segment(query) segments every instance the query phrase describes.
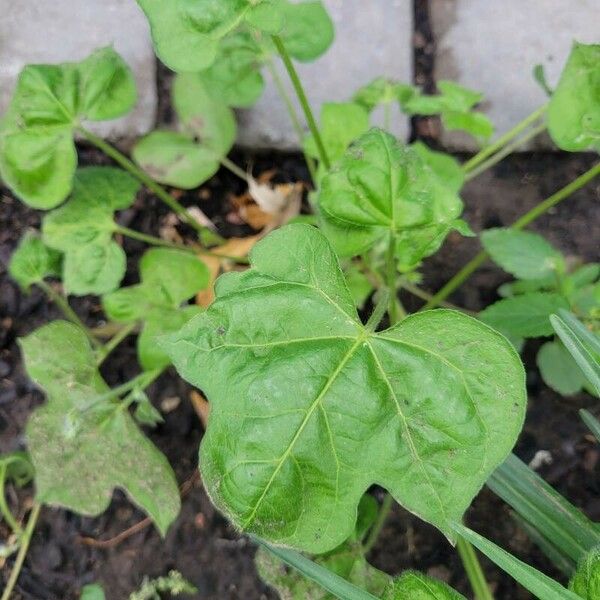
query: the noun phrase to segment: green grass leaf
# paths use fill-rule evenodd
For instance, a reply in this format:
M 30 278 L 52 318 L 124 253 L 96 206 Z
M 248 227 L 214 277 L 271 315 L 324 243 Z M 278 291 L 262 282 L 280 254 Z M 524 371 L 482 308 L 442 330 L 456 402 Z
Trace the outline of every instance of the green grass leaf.
M 574 43 L 558 85 L 551 98 L 547 112 L 548 130 L 553 140 L 560 149 L 575 152 L 592 148 L 600 152 L 600 45 Z
M 435 252 L 452 229 L 463 208 L 462 202 L 453 187 L 437 177 L 435 173 L 414 149 L 402 145 L 392 136 L 379 129 L 372 129 L 355 141 L 333 170 L 324 177 L 317 201 L 324 230 L 339 255 L 348 256 L 360 254 L 379 243 L 388 243 L 392 235 L 401 270 L 413 270 L 423 258 Z
M 167 460 L 140 431 L 130 415 L 107 397 L 109 389 L 96 368 L 95 357 L 85 333 L 77 327 L 64 321 L 54 321 L 20 340 L 27 373 L 47 394 L 47 403 L 34 411 L 28 423 L 26 433 L 28 446 L 35 469 L 36 497 L 39 502 L 68 509 L 83 515 L 98 516 L 108 507 L 115 487 L 123 488 L 132 500 L 150 516 L 163 535 L 179 512 L 180 500 L 176 480 Z
M 466 527 L 456 523 L 455 530 L 519 583 L 540 600 L 581 600 L 581 597 L 566 589 L 558 583 L 537 570 L 516 558 L 492 542 Z
M 46 277 L 53 276 L 60 277 L 61 271 L 61 254 L 45 245 L 38 235 L 27 231 L 20 241 L 18 246 L 11 256 L 8 270 L 10 275 L 19 285 L 23 290 L 28 291 L 31 285 L 43 281 Z
M 526 400 L 522 364 L 507 340 L 478 321 L 454 311 L 440 310 L 414 315 L 383 333 L 373 333 L 361 324 L 335 255 L 324 236 L 316 229 L 305 225 L 291 225 L 274 232 L 253 248 L 250 271 L 224 275 L 217 281 L 215 303 L 164 344 L 181 376 L 204 390 L 211 403 L 211 419 L 202 444 L 200 462 L 205 485 L 214 503 L 240 528 L 274 542 L 316 553 L 330 551 L 351 535 L 356 519 L 357 506 L 364 491 L 375 482 L 387 488 L 399 503 L 453 538 L 451 523 L 460 517 L 491 472 L 508 454 L 522 425 Z
M 141 184 L 124 171 L 110 167 L 87 167 L 78 170 L 74 179 L 72 198 L 63 206 L 47 214 L 43 219 L 42 230 L 44 243 L 64 254 L 63 271 L 63 280 L 66 291 L 75 295 L 102 294 L 116 289 L 125 273 L 126 261 L 124 250 L 112 239 L 115 231 L 114 211 L 128 208 L 133 202 Z
M 47 210 L 59 205 L 70 193 L 77 160 L 73 136 L 74 130 L 81 120 L 104 120 L 117 118 L 129 112 L 136 102 L 136 91 L 133 76 L 128 66 L 112 48 L 104 48 L 96 51 L 79 63 L 65 63 L 57 65 L 28 65 L 21 72 L 7 113 L 0 124 L 0 175 L 9 187 L 27 204 L 35 208 Z
M 579 412 L 580 416 L 588 428 L 594 435 L 600 443 L 600 421 L 593 416 L 590 412 L 582 408 Z
M 194 305 L 182 307 L 183 303 L 209 284 L 209 272 L 204 263 L 196 256 L 173 249 L 156 248 L 146 251 L 140 262 L 141 284 L 123 288 L 104 296 L 102 300 L 105 312 L 110 319 L 119 322 L 142 321 L 144 325 L 138 340 L 138 354 L 141 366 L 147 370 L 163 368 L 170 363 L 170 359 L 158 344 L 158 338 L 163 335 L 177 331 L 193 316 L 202 310 Z
M 494 261 L 505 270 L 519 279 L 526 280 L 541 280 L 553 276 L 560 267 L 564 265 L 564 257 L 540 235 L 534 233 L 505 228 L 485 230 L 481 235 L 481 240 L 485 249 Z
M 552 292 L 532 292 L 517 296 L 503 299 L 489 306 L 479 313 L 479 318 L 492 327 L 503 332 L 507 332 L 512 335 L 527 338 L 532 337 L 549 336 L 553 334 L 552 324 L 550 322 L 550 316 L 559 309 L 568 307 L 567 301 L 560 295 Z

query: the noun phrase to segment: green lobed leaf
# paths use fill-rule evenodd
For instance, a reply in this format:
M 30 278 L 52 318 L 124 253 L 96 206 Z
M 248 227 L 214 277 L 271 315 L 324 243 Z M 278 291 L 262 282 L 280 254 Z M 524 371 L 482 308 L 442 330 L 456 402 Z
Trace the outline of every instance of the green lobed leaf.
M 311 0 L 297 3 L 283 0 L 281 4 L 284 14 L 285 24 L 280 34 L 287 51 L 294 58 L 302 62 L 310 62 L 315 60 L 325 53 L 333 42 L 335 34 L 333 23 L 322 1 L 318 0 Z
M 65 291 L 76 295 L 101 294 L 114 290 L 119 284 L 125 273 L 126 259 L 123 249 L 112 239 L 117 227 L 113 218 L 114 211 L 125 209 L 132 204 L 140 186 L 139 182 L 126 172 L 110 167 L 87 167 L 78 170 L 73 181 L 73 190 L 70 200 L 63 206 L 49 213 L 44 217 L 42 225 L 43 240 L 49 247 L 64 253 L 63 276 Z
M 590 552 L 580 563 L 575 574 L 569 584 L 569 589 L 577 594 L 582 598 L 586 600 L 594 600 L 600 597 L 600 546 Z
M 46 246 L 37 234 L 28 231 L 21 239 L 18 246 L 11 257 L 8 269 L 10 275 L 19 285 L 23 290 L 28 291 L 31 285 L 43 281 L 46 277 L 53 276 L 60 277 L 61 271 L 61 257 L 59 253 Z
M 0 123 L 0 175 L 7 185 L 26 203 L 32 207 L 47 210 L 59 205 L 69 194 L 77 162 L 77 157 L 73 137 L 75 127 L 83 120 L 103 120 L 117 118 L 127 113 L 136 102 L 136 91 L 133 76 L 128 66 L 112 48 L 105 48 L 96 51 L 79 63 L 65 63 L 57 65 L 28 65 L 21 72 L 7 113 Z
M 515 336 L 528 338 L 532 337 L 549 336 L 554 333 L 550 321 L 550 316 L 560 308 L 568 308 L 567 302 L 560 294 L 549 292 L 533 292 L 503 299 L 489 306 L 479 313 L 479 318 L 492 327 L 500 331 L 505 331 Z
M 129 322 L 139 320 L 144 323 L 142 331 L 138 339 L 138 354 L 140 362 L 144 369 L 151 370 L 167 366 L 170 362 L 169 358 L 158 344 L 158 338 L 163 335 L 177 331 L 193 316 L 199 312 L 200 307 L 180 305 L 208 285 L 210 277 L 207 267 L 199 258 L 192 254 L 173 249 L 156 248 L 146 251 L 140 262 L 141 284 L 122 288 L 103 297 L 103 307 L 109 319 L 120 322 Z
M 364 491 L 375 482 L 388 489 L 399 503 L 453 538 L 451 522 L 459 518 L 495 467 L 507 456 L 521 427 L 525 408 L 524 372 L 519 358 L 506 340 L 476 320 L 450 310 L 431 311 L 412 316 L 385 332 L 374 334 L 360 323 L 336 258 L 324 235 L 307 225 L 291 225 L 270 234 L 252 250 L 250 271 L 222 276 L 216 284 L 217 299 L 207 311 L 191 320 L 182 330 L 165 341 L 165 348 L 183 378 L 204 390 L 212 405 L 208 430 L 202 442 L 200 463 L 205 486 L 213 502 L 237 526 L 271 541 L 315 553 L 330 551 L 350 536 L 356 520 L 357 505 Z
M 379 77 L 358 89 L 353 98 L 353 102 L 362 106 L 370 113 L 379 105 L 398 102 L 402 105 L 415 95 L 418 94 L 418 90 L 413 86 L 396 82 L 385 77 Z
M 484 114 L 480 112 L 470 112 L 464 113 L 452 111 L 446 111 L 442 113 L 442 123 L 446 130 L 451 131 L 463 131 L 471 135 L 480 141 L 484 142 L 490 138 L 494 132 L 494 126 L 490 119 Z
M 465 174 L 459 162 L 451 155 L 444 152 L 434 151 L 421 141 L 417 141 L 410 145 L 423 161 L 426 164 L 430 167 L 440 180 L 444 182 L 448 188 L 458 192 L 462 189 L 465 179 Z
M 547 385 L 562 395 L 567 396 L 579 393 L 586 382 L 585 377 L 575 361 L 561 342 L 553 341 L 544 344 L 537 353 L 536 361 L 543 379 Z
M 547 116 L 548 130 L 553 140 L 559 148 L 569 151 L 580 151 L 592 148 L 600 152 L 600 44 L 589 45 L 574 43 L 557 87 L 550 100 Z
M 389 585 L 382 597 L 382 600 L 466 600 L 463 596 L 451 588 L 446 584 L 440 581 L 415 571 L 407 571 Z
M 401 145 L 394 137 L 378 129 L 372 129 L 357 140 L 332 170 L 324 177 L 317 201 L 323 229 L 339 255 L 348 256 L 360 254 L 378 244 L 394 243 L 396 256 L 402 270 L 413 270 L 424 257 L 431 255 L 439 248 L 446 236 L 456 225 L 464 206 L 452 186 L 443 182 L 413 148 Z
M 540 235 L 529 232 L 506 228 L 497 228 L 484 231 L 481 235 L 481 240 L 485 249 L 494 261 L 506 271 L 520 279 L 529 280 L 539 280 L 554 276 L 557 271 L 564 267 L 564 257 Z
M 35 410 L 30 419 L 26 431 L 28 446 L 36 472 L 36 495 L 39 502 L 68 509 L 83 515 L 97 516 L 108 507 L 115 487 L 123 488 L 132 500 L 150 516 L 163 535 L 179 512 L 180 502 L 176 480 L 167 460 L 140 431 L 127 411 L 112 403 L 105 395 L 110 390 L 97 370 L 94 354 L 85 333 L 75 325 L 62 321 L 54 321 L 20 340 L 28 375 L 45 390 L 48 400 L 44 406 Z M 75 420 L 75 431 L 70 423 Z

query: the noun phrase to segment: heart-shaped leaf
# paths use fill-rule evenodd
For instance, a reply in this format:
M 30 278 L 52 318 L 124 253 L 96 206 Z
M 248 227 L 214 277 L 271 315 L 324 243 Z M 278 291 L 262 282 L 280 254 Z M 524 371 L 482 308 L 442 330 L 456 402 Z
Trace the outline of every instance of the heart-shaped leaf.
M 208 285 L 210 276 L 208 269 L 202 261 L 194 255 L 177 250 L 157 248 L 146 251 L 140 262 L 141 284 L 123 288 L 103 297 L 104 310 L 110 319 L 121 322 L 143 321 L 144 326 L 138 340 L 138 354 L 141 366 L 147 370 L 163 368 L 170 363 L 170 359 L 158 345 L 157 340 L 159 336 L 177 331 L 193 316 L 201 311 L 196 305 L 181 307 L 184 302 Z
M 401 145 L 393 136 L 378 129 L 372 129 L 356 141 L 332 170 L 323 178 L 322 187 L 317 200 L 324 230 L 339 255 L 348 256 L 360 254 L 379 243 L 394 244 L 396 256 L 402 270 L 410 270 L 416 267 L 421 259 L 432 254 L 438 249 L 448 233 L 456 226 L 463 207 L 453 183 L 449 185 L 442 181 L 413 148 Z
M 64 253 L 63 270 L 63 280 L 66 291 L 75 295 L 102 294 L 114 290 L 119 284 L 125 272 L 126 258 L 123 249 L 112 239 L 117 227 L 113 217 L 114 212 L 129 207 L 133 202 L 140 186 L 139 182 L 125 172 L 112 167 L 87 167 L 77 171 L 73 183 L 73 192 L 70 200 L 63 206 L 44 216 L 42 228 L 44 242 L 50 247 Z
M 9 265 L 9 274 L 19 285 L 23 290 L 28 291 L 31 285 L 42 281 L 49 276 L 53 276 L 60 277 L 61 271 L 61 257 L 59 253 L 46 246 L 36 233 L 27 232 L 20 241 L 18 247 L 12 254 Z
M 104 396 L 110 391 L 96 368 L 95 358 L 87 337 L 81 329 L 65 321 L 54 321 L 20 340 L 28 375 L 47 392 L 48 402 L 33 412 L 27 427 L 27 442 L 36 473 L 36 495 L 39 502 L 60 506 L 84 515 L 97 516 L 108 507 L 115 486 L 126 490 L 131 499 L 149 515 L 163 535 L 179 512 L 180 500 L 176 480 L 167 460 L 137 427 L 128 412 Z
M 200 74 L 183 74 L 177 76 L 173 85 L 173 103 L 184 133 L 161 131 L 155 131 L 138 142 L 132 153 L 135 161 L 157 181 L 185 189 L 192 189 L 209 179 L 218 171 L 221 159 L 228 153 L 234 143 L 236 135 L 236 121 L 232 110 L 216 95 L 212 93 Z
M 252 249 L 250 271 L 223 275 L 216 284 L 217 299 L 207 311 L 191 320 L 164 345 L 181 375 L 204 391 L 212 405 L 208 430 L 202 442 L 200 464 L 204 484 L 212 500 L 236 526 L 271 541 L 315 553 L 330 551 L 351 536 L 361 495 L 374 482 L 386 488 L 400 504 L 454 538 L 452 524 L 460 518 L 491 472 L 503 461 L 514 444 L 524 418 L 526 398 L 522 364 L 507 340 L 480 322 L 455 311 L 440 310 L 413 315 L 387 331 L 374 333 L 360 323 L 336 257 L 324 236 L 315 228 L 297 223 L 275 231 Z
M 588 45 L 575 43 L 572 49 L 558 85 L 551 98 L 548 110 L 548 130 L 553 140 L 559 148 L 569 151 L 580 151 L 592 148 L 600 152 L 600 44 Z
M 7 113 L 0 124 L 0 176 L 23 201 L 32 207 L 47 210 L 60 204 L 69 194 L 77 162 L 73 133 L 80 121 L 88 119 L 95 121 L 113 119 L 125 114 L 135 105 L 136 93 L 134 79 L 128 66 L 112 48 L 103 48 L 79 63 L 65 63 L 57 65 L 29 65 L 21 72 Z

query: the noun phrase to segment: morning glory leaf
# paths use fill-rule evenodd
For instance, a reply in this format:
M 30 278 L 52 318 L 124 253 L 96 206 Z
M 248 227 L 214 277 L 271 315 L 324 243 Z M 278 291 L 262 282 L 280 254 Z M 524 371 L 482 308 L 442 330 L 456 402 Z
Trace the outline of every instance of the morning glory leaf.
M 393 581 L 386 589 L 381 600 L 466 600 L 461 594 L 454 590 L 446 584 L 440 581 L 415 571 L 406 571 L 398 578 Z
M 85 333 L 75 325 L 62 321 L 54 321 L 21 340 L 27 373 L 47 394 L 48 402 L 31 415 L 26 432 L 29 451 L 36 471 L 36 495 L 39 502 L 68 509 L 83 515 L 98 516 L 108 507 L 115 487 L 123 488 L 132 500 L 150 516 L 163 535 L 179 512 L 180 500 L 176 480 L 167 460 L 140 431 L 129 414 L 106 396 L 109 389 L 97 369 L 94 354 Z M 73 420 L 77 426 L 73 433 Z
M 436 172 L 423 160 L 416 149 L 401 145 L 393 136 L 378 129 L 373 129 L 357 140 L 333 169 L 324 177 L 317 201 L 324 230 L 339 255 L 348 256 L 360 254 L 379 243 L 394 244 L 401 270 L 413 270 L 424 257 L 431 255 L 438 249 L 448 233 L 459 224 L 457 220 L 464 206 L 456 192 L 456 182 L 447 184 L 436 176 Z
M 340 159 L 354 140 L 368 131 L 369 127 L 369 115 L 363 107 L 355 103 L 348 102 L 344 103 L 325 103 L 321 110 L 321 117 L 320 132 L 329 159 L 334 162 Z M 320 156 L 313 136 L 309 135 L 305 140 L 304 145 L 307 154 L 317 160 Z
M 592 148 L 600 152 L 600 44 L 588 45 L 575 43 L 572 49 L 558 85 L 550 100 L 547 117 L 548 130 L 553 140 L 559 148 L 569 151 L 580 151 Z
M 53 276 L 60 277 L 61 271 L 61 257 L 59 253 L 46 246 L 37 234 L 28 231 L 21 239 L 17 248 L 13 253 L 11 257 L 8 270 L 10 275 L 24 291 L 28 291 L 31 285 L 43 281 L 46 277 Z
M 42 226 L 43 240 L 49 247 L 64 253 L 63 270 L 63 281 L 66 292 L 77 295 L 102 294 L 117 288 L 125 272 L 126 260 L 124 251 L 112 238 L 117 227 L 114 221 L 114 212 L 129 207 L 133 202 L 141 184 L 124 171 L 109 167 L 88 167 L 78 170 L 74 178 L 71 199 L 63 206 L 49 213 L 44 217 Z
M 127 113 L 136 102 L 135 84 L 129 67 L 112 48 L 104 48 L 95 52 L 80 63 L 66 63 L 55 65 L 28 65 L 21 72 L 7 113 L 0 123 L 0 175 L 9 187 L 26 203 L 32 207 L 47 210 L 59 205 L 69 194 L 77 162 L 77 157 L 73 137 L 75 127 L 83 120 L 99 121 L 117 118 Z
M 542 280 L 555 275 L 557 271 L 564 268 L 564 258 L 559 251 L 538 234 L 506 228 L 497 228 L 484 231 L 481 236 L 482 244 L 493 260 L 506 271 L 518 278 L 524 280 Z
M 166 367 L 171 361 L 160 347 L 157 340 L 161 336 L 178 330 L 193 316 L 199 312 L 200 308 L 196 306 L 180 306 L 186 301 L 208 285 L 210 277 L 208 269 L 202 261 L 192 254 L 173 249 L 158 248 L 149 250 L 144 254 L 140 262 L 140 284 L 120 289 L 103 297 L 103 307 L 108 317 L 112 320 L 119 322 L 143 321 L 144 325 L 141 333 L 138 337 L 138 354 L 140 363 L 146 371 Z
M 221 158 L 227 155 L 234 143 L 236 135 L 236 121 L 232 110 L 216 95 L 210 91 L 201 74 L 181 74 L 176 77 L 173 86 L 173 104 L 181 125 L 183 132 L 155 131 L 139 141 L 134 148 L 132 154 L 135 161 L 150 175 L 159 182 L 185 189 L 193 189 L 209 179 L 219 170 Z
M 312 553 L 328 552 L 348 539 L 356 525 L 357 507 L 365 490 L 375 483 L 385 487 L 401 505 L 454 538 L 452 523 L 460 518 L 491 472 L 505 459 L 515 441 L 523 421 L 526 400 L 523 367 L 507 340 L 476 320 L 455 311 L 439 310 L 413 315 L 389 330 L 377 334 L 361 325 L 334 252 L 320 230 L 299 223 L 276 230 L 252 249 L 250 270 L 224 275 L 217 282 L 215 303 L 163 343 L 181 376 L 204 391 L 211 404 L 211 415 L 199 458 L 203 481 L 214 504 L 238 527 L 265 539 Z

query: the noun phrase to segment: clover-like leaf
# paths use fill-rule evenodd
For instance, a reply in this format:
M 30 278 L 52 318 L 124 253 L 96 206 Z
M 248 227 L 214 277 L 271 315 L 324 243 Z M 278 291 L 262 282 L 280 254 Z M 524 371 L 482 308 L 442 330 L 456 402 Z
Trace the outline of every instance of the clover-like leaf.
M 171 69 L 177 72 L 196 72 L 210 67 L 216 59 L 220 41 L 228 34 L 245 21 L 251 26 L 269 33 L 276 33 L 283 27 L 284 21 L 283 9 L 280 0 L 172 0 L 168 2 L 161 0 L 136 0 L 149 20 L 155 49 L 160 59 Z
M 586 45 L 575 42 L 558 85 L 550 100 L 547 117 L 549 133 L 558 147 L 568 151 L 580 151 L 592 148 L 600 152 L 600 44 Z
M 140 186 L 139 182 L 125 172 L 112 167 L 86 167 L 77 171 L 73 183 L 73 192 L 70 200 L 63 206 L 47 214 L 43 220 L 42 230 L 44 243 L 64 254 L 63 269 L 63 280 L 66 291 L 75 295 L 100 294 L 113 290 L 118 286 L 125 272 L 126 257 L 123 250 L 112 238 L 117 228 L 113 215 L 114 211 L 127 208 L 132 204 Z
M 207 286 L 210 278 L 208 269 L 202 261 L 192 254 L 172 249 L 157 248 L 149 250 L 144 254 L 140 262 L 141 284 L 120 289 L 103 297 L 104 310 L 110 319 L 120 322 L 143 321 L 144 325 L 138 340 L 138 354 L 141 365 L 147 370 L 162 368 L 170 364 L 170 359 L 160 347 L 157 340 L 160 336 L 177 331 L 193 316 L 202 310 L 194 305 L 182 307 L 182 303 Z
M 402 270 L 413 270 L 424 257 L 431 255 L 438 249 L 448 233 L 456 226 L 463 207 L 454 182 L 447 184 L 436 176 L 435 171 L 423 160 L 415 149 L 401 145 L 393 136 L 378 129 L 373 129 L 356 141 L 332 170 L 323 178 L 321 190 L 317 199 L 323 228 L 339 255 L 348 256 L 359 254 L 379 243 L 394 243 L 396 256 Z
M 31 285 L 43 281 L 46 277 L 53 276 L 60 277 L 61 271 L 61 257 L 59 253 L 45 245 L 38 235 L 28 231 L 21 239 L 17 248 L 11 256 L 8 270 L 10 275 L 19 285 L 23 290 L 28 291 Z
M 321 110 L 321 122 L 320 131 L 324 145 L 330 161 L 335 162 L 341 158 L 354 140 L 368 131 L 369 127 L 369 116 L 367 112 L 361 105 L 351 102 L 344 103 L 325 103 Z M 318 159 L 320 155 L 313 136 L 309 135 L 305 140 L 304 145 L 306 151 L 309 156 Z
M 108 508 L 115 486 L 124 489 L 133 501 L 149 515 L 163 534 L 179 512 L 180 502 L 176 480 L 167 460 L 140 431 L 127 411 L 107 398 L 108 387 L 97 370 L 94 353 L 84 332 L 74 325 L 63 321 L 53 321 L 20 341 L 28 374 L 47 394 L 48 402 L 32 414 L 26 430 L 28 446 L 36 473 L 36 494 L 39 502 L 63 507 L 84 515 L 96 516 Z M 75 433 L 68 417 L 76 421 Z
M 543 280 L 550 277 L 554 277 L 557 271 L 564 269 L 564 258 L 559 251 L 538 234 L 506 228 L 497 228 L 484 231 L 481 236 L 482 244 L 493 260 L 506 271 L 520 279 L 527 280 Z
M 576 571 L 569 584 L 569 589 L 577 594 L 585 600 L 593 600 L 600 597 L 600 546 L 589 552 L 581 561 Z
M 465 597 L 444 583 L 438 580 L 415 571 L 406 571 L 401 576 L 389 584 L 382 597 L 382 600 L 466 600 Z
M 136 102 L 135 83 L 129 67 L 112 48 L 105 48 L 95 52 L 79 63 L 66 63 L 55 65 L 28 65 L 21 72 L 7 113 L 0 124 L 0 175 L 6 183 L 24 202 L 33 207 L 47 210 L 60 204 L 69 194 L 77 162 L 77 157 L 73 137 L 74 130 L 83 119 L 97 121 L 117 118 L 128 112 Z
M 236 135 L 236 121 L 232 110 L 216 95 L 212 93 L 200 74 L 183 74 L 177 76 L 173 85 L 173 103 L 184 132 L 155 131 L 138 142 L 133 150 L 133 158 L 146 172 L 159 182 L 187 189 L 192 189 L 211 178 L 219 169 L 221 160 L 229 151 L 233 145 Z
M 523 367 L 508 341 L 481 323 L 455 311 L 440 310 L 413 315 L 387 331 L 374 333 L 360 323 L 334 252 L 321 232 L 311 226 L 296 224 L 275 231 L 252 249 L 250 271 L 223 275 L 216 284 L 216 302 L 165 342 L 165 347 L 182 377 L 203 389 L 212 404 L 208 430 L 202 442 L 200 462 L 204 484 L 215 505 L 237 526 L 268 540 L 316 553 L 332 550 L 352 534 L 361 496 L 374 482 L 386 488 L 400 504 L 454 538 L 452 528 L 495 467 L 499 465 L 513 446 L 523 421 L 526 400 Z

